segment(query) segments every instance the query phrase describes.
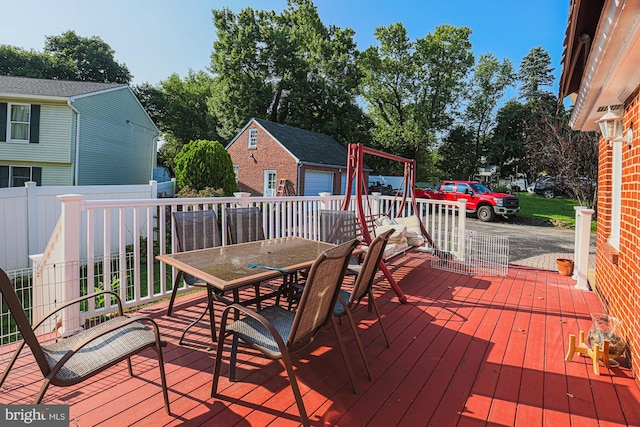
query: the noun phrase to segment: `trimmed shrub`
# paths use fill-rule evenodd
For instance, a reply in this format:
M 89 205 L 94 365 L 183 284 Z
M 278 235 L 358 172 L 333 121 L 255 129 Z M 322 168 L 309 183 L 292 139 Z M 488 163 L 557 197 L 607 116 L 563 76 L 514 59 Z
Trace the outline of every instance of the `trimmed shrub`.
M 192 189 L 200 191 L 206 188 L 222 189 L 224 196 L 232 196 L 237 189 L 231 158 L 223 146 L 218 141 L 202 140 L 194 140 L 185 145 L 175 157 L 175 174 L 180 187 L 186 186 Z

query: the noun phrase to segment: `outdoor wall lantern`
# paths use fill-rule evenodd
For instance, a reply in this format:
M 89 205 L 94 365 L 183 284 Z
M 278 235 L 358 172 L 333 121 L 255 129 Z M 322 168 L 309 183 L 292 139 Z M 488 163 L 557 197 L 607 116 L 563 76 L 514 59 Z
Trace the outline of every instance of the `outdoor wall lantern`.
M 618 116 L 611 111 L 610 107 L 608 107 L 608 111 L 600 119 L 596 121 L 599 125 L 603 137 L 608 141 L 610 146 L 612 146 L 613 142 L 626 142 L 631 147 L 633 136 L 633 122 L 623 135 L 623 117 Z

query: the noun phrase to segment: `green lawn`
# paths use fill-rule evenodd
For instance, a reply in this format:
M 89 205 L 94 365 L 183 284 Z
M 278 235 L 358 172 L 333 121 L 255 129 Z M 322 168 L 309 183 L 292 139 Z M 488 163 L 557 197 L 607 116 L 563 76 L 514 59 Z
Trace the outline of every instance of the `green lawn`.
M 563 197 L 556 197 L 552 199 L 547 199 L 541 196 L 523 192 L 517 193 L 519 199 L 520 209 L 518 216 L 531 222 L 540 224 L 549 223 L 558 227 L 571 228 L 575 228 L 575 213 L 574 206 L 578 205 L 575 200 Z M 592 233 L 596 231 L 596 221 L 592 221 L 591 228 Z

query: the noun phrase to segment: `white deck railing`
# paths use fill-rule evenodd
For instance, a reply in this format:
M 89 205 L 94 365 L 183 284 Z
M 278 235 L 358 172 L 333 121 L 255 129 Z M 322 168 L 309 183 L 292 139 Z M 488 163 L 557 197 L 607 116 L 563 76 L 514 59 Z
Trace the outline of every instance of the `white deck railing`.
M 246 193 L 238 193 L 237 197 L 223 198 L 120 200 L 86 200 L 80 195 L 61 195 L 62 210 L 58 225 L 44 253 L 32 257 L 34 269 L 34 320 L 55 302 L 67 301 L 80 295 L 103 289 L 117 290 L 125 306 L 130 307 L 148 303 L 168 296 L 177 271 L 167 271 L 166 265 L 155 260 L 156 255 L 174 252 L 177 248 L 170 212 L 188 209 L 199 210 L 216 209 L 221 220 L 222 242 L 228 242 L 225 209 L 230 207 L 259 206 L 262 211 L 266 237 L 270 238 L 290 236 L 318 239 L 318 211 L 324 209 L 340 210 L 343 197 L 324 194 L 314 197 L 251 197 Z M 442 247 L 446 244 L 449 250 L 463 252 L 465 225 L 464 205 L 424 199 L 417 202 L 418 214 L 437 246 Z M 72 331 L 88 319 L 112 310 L 110 301 L 91 301 L 80 311 L 62 313 L 62 331 Z M 406 204 L 402 212 L 398 212 L 400 200 L 386 196 L 371 196 L 364 206 L 367 215 L 406 216 L 414 214 L 411 204 Z M 50 275 L 46 272 L 57 265 L 55 279 L 48 283 Z M 355 211 L 357 200 L 352 199 L 350 209 Z

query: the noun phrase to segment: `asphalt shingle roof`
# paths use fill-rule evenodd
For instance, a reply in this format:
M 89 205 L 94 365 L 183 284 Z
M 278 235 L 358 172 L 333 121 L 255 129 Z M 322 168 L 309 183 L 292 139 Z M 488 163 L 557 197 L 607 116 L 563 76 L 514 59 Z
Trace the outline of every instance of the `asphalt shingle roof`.
M 40 79 L 0 75 L 0 94 L 30 95 L 37 96 L 71 97 L 123 86 L 127 86 L 126 84 L 118 83 L 103 83 L 79 81 L 68 81 L 62 80 Z
M 330 136 L 282 124 L 276 123 L 261 119 L 253 119 L 258 123 L 292 153 L 296 157 L 302 162 L 331 166 L 346 167 L 348 153 L 347 148 Z

